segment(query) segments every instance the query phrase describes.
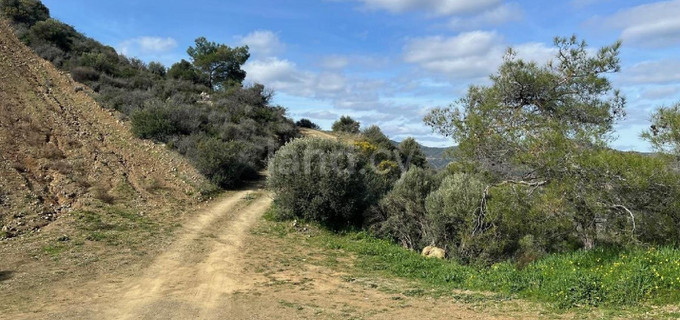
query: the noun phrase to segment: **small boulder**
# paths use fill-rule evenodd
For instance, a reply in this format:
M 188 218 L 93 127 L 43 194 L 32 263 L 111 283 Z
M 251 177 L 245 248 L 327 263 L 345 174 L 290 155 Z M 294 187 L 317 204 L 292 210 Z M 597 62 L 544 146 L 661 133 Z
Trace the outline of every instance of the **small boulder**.
M 445 250 L 437 247 L 432 246 L 428 246 L 424 248 L 422 252 L 422 256 L 430 258 L 444 259 L 446 258 L 446 254 Z

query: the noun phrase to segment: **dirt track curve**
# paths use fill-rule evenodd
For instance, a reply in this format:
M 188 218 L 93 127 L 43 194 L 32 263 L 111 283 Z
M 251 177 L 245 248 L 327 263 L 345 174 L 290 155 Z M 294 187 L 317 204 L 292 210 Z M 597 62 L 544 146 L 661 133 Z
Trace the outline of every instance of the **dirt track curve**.
M 271 201 L 270 197 L 261 190 L 238 192 L 228 197 L 206 210 L 185 227 L 181 237 L 177 239 L 171 248 L 156 259 L 150 267 L 144 271 L 142 276 L 122 285 L 119 297 L 111 298 L 112 305 L 102 307 L 99 314 L 92 318 L 109 319 L 223 319 L 230 308 L 226 299 L 221 298 L 249 286 L 239 274 L 243 267 L 239 254 L 243 245 L 243 239 L 250 228 L 267 209 Z

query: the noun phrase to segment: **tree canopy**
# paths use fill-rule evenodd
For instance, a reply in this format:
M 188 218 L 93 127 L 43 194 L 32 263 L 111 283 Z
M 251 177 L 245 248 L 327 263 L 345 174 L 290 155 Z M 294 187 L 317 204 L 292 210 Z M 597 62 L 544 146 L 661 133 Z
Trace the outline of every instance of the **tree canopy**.
M 590 55 L 586 43 L 572 38 L 555 38 L 557 53 L 555 60 L 543 65 L 518 59 L 514 51 L 509 50 L 497 73 L 491 77 L 491 86 L 472 86 L 465 97 L 449 107 L 435 109 L 425 118 L 425 122 L 437 132 L 451 137 L 459 144 L 458 157 L 480 163 L 487 170 L 513 178 L 536 178 L 540 175 L 551 175 L 564 168 L 572 153 L 577 149 L 606 145 L 615 121 L 624 116 L 625 99 L 612 86 L 606 75 L 620 70 L 618 54 L 620 42 L 599 49 L 596 54 Z
M 435 109 L 424 119 L 435 131 L 451 137 L 459 144 L 456 153 L 458 159 L 486 175 L 490 184 L 483 199 L 488 196 L 489 189 L 495 186 L 516 185 L 543 190 L 555 197 L 552 204 L 559 214 L 570 217 L 576 227 L 575 232 L 586 248 L 592 248 L 603 230 L 622 230 L 613 226 L 612 215 L 621 216 L 632 215 L 620 193 L 613 192 L 613 182 L 620 177 L 611 166 L 614 161 L 605 162 L 600 159 L 613 156 L 606 153 L 615 122 L 624 117 L 625 100 L 611 84 L 606 75 L 620 70 L 619 57 L 620 41 L 591 52 L 584 41 L 572 38 L 555 38 L 556 54 L 555 59 L 543 65 L 519 59 L 511 49 L 488 86 L 472 86 L 464 98 L 447 108 Z M 479 234 L 492 229 L 494 222 L 484 221 L 489 209 L 482 200 L 477 212 L 477 224 L 472 233 Z M 621 156 L 616 161 L 625 163 L 634 159 Z M 534 196 L 539 194 L 532 191 L 527 194 Z
M 296 122 L 296 126 L 303 128 L 307 128 L 316 130 L 320 130 L 320 126 L 308 119 L 304 118 L 302 118 Z
M 49 9 L 43 5 L 39 0 L 2 0 L 0 3 L 0 12 L 12 21 L 12 22 L 32 25 L 39 21 L 47 20 L 50 16 Z
M 670 153 L 676 156 L 680 156 L 680 102 L 670 107 L 660 107 L 652 116 L 652 123 L 649 130 L 643 132 L 642 137 L 651 143 L 654 148 L 658 151 Z
M 396 149 L 392 142 L 382 131 L 379 126 L 375 125 L 371 125 L 371 126 L 364 130 L 362 133 L 363 138 L 374 145 L 383 150 L 390 151 Z
M 188 48 L 187 52 L 192 59 L 194 66 L 206 76 L 209 87 L 216 89 L 226 87 L 233 85 L 240 85 L 246 77 L 246 72 L 240 68 L 250 57 L 248 46 L 244 46 L 232 48 L 226 45 L 209 41 L 204 37 L 200 37 L 195 40 L 195 46 Z
M 423 151 L 421 147 L 415 139 L 411 137 L 408 137 L 400 143 L 398 147 L 402 162 L 408 166 L 408 167 L 413 166 L 424 168 L 427 166 L 427 161 L 426 156 Z
M 360 123 L 352 118 L 348 116 L 343 116 L 331 126 L 334 132 L 342 132 L 356 134 L 360 133 Z

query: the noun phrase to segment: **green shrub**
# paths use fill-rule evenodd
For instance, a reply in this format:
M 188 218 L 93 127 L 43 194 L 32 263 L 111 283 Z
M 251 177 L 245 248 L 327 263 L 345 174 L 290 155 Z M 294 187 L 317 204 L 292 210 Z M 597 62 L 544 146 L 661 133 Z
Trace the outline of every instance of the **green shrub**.
M 320 130 L 320 127 L 315 123 L 308 119 L 304 118 L 296 122 L 296 126 L 303 128 L 307 128 L 316 130 Z
M 161 77 L 165 77 L 167 71 L 164 65 L 158 62 L 149 62 L 148 68 L 149 72 L 150 72 Z
M 175 128 L 169 118 L 168 112 L 163 107 L 156 107 L 135 111 L 131 116 L 132 131 L 137 136 L 144 139 L 151 139 L 164 142 L 168 141 L 168 137 L 175 133 Z
M 396 148 L 392 142 L 382 131 L 378 125 L 372 125 L 366 129 L 362 131 L 362 136 L 365 140 L 381 149 L 382 149 L 391 153 Z
M 358 134 L 360 131 L 360 123 L 348 116 L 343 116 L 331 126 L 334 132 L 341 132 L 354 134 Z
M 50 15 L 48 8 L 43 5 L 40 0 L 0 0 L 0 13 L 11 21 L 18 23 L 22 23 L 31 26 L 37 22 L 49 19 Z
M 414 167 L 402 175 L 393 188 L 380 202 L 374 211 L 376 216 L 374 218 L 376 225 L 374 229 L 379 236 L 395 240 L 403 246 L 407 248 L 418 250 L 430 244 L 425 238 L 423 226 L 428 224 L 426 217 L 425 201 L 429 194 L 438 187 L 438 180 L 432 171 Z
M 401 161 L 404 165 L 406 167 L 414 166 L 423 168 L 427 167 L 427 158 L 423 151 L 421 147 L 414 138 L 410 137 L 404 140 L 399 144 L 398 148 L 401 159 Z
M 49 20 L 39 21 L 29 29 L 29 38 L 31 43 L 37 44 L 46 42 L 51 43 L 60 49 L 66 51 L 70 50 L 77 32 L 70 26 L 53 19 L 47 19 Z
M 427 219 L 428 223 L 425 232 L 427 241 L 430 241 L 438 246 L 451 250 L 454 255 L 466 251 L 466 237 L 477 228 L 476 214 L 479 209 L 485 186 L 482 181 L 471 175 L 460 173 L 445 178 L 437 190 L 431 193 L 426 200 Z
M 206 137 L 198 141 L 195 147 L 195 152 L 188 155 L 198 170 L 209 178 L 211 182 L 223 188 L 230 188 L 239 185 L 247 174 L 251 176 L 255 174 L 254 169 L 249 164 L 248 149 L 245 143 L 238 141 L 225 142 L 216 138 Z
M 275 201 L 280 218 L 299 218 L 319 222 L 331 227 L 339 228 L 359 224 L 362 219 L 362 214 L 376 197 L 367 182 L 374 174 L 357 155 L 355 149 L 340 142 L 321 139 L 297 139 L 282 147 L 269 162 L 270 175 L 268 185 L 275 195 Z
M 171 66 L 167 73 L 168 78 L 188 81 L 192 83 L 199 83 L 204 84 L 206 81 L 198 70 L 189 62 L 185 60 L 181 60 L 181 62 L 176 63 Z

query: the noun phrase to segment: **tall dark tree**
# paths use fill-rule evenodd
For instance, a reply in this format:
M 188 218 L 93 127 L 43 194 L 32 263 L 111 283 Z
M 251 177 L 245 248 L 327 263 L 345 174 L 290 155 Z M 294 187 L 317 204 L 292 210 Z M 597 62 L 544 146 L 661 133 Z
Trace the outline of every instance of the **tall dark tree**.
M 307 128 L 317 130 L 321 129 L 320 128 L 317 124 L 308 119 L 304 118 L 296 122 L 296 126 L 303 128 Z
M 422 150 L 421 147 L 414 138 L 410 137 L 404 140 L 400 143 L 398 148 L 403 162 L 407 167 L 416 166 L 416 167 L 425 168 L 427 164 L 427 160 L 426 156 Z
M 396 148 L 391 141 L 382 131 L 377 125 L 372 125 L 366 129 L 362 133 L 364 139 L 383 150 L 390 151 L 394 150 Z
M 241 85 L 246 76 L 246 72 L 240 68 L 250 57 L 248 46 L 244 46 L 232 48 L 226 45 L 208 41 L 205 37 L 201 37 L 195 40 L 195 47 L 191 47 L 186 51 L 192 59 L 194 66 L 204 74 L 207 78 L 208 85 L 213 89 L 217 89 L 234 85 Z
M 189 62 L 183 59 L 181 61 L 176 63 L 171 66 L 167 73 L 167 76 L 172 79 L 176 79 L 190 81 L 194 83 L 198 83 L 203 84 L 204 82 L 201 73 Z

